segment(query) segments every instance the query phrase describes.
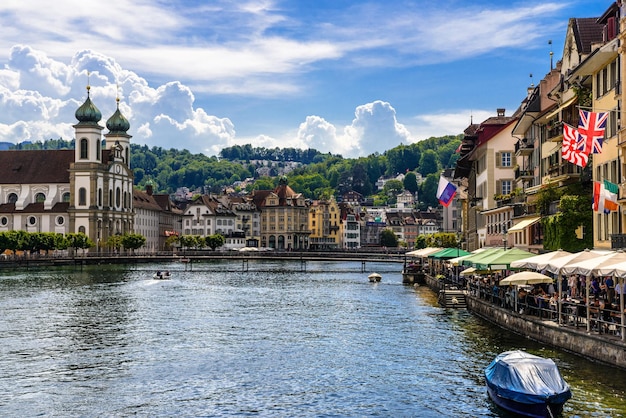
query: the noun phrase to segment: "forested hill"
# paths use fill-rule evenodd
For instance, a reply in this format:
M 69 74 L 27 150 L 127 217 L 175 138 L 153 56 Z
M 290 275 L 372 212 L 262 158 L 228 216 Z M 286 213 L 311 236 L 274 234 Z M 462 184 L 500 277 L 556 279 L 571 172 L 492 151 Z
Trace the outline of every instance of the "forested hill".
M 292 188 L 314 199 L 343 193 L 352 189 L 368 197 L 376 193 L 375 183 L 380 176 L 394 176 L 400 173 L 417 172 L 425 178 L 429 175 L 436 175 L 442 168 L 453 167 L 458 157 L 457 150 L 463 135 L 427 139 L 413 144 L 397 146 L 383 153 L 354 159 L 344 158 L 338 155 L 325 154 L 313 149 L 304 150 L 289 148 L 279 149 L 256 148 L 249 145 L 224 148 L 218 157 L 209 157 L 203 154 L 193 154 L 186 150 L 168 149 L 131 144 L 131 166 L 135 174 L 135 184 L 143 188 L 148 181 L 152 182 L 158 192 L 173 193 L 178 187 L 187 187 L 192 190 L 205 187 L 205 191 L 220 192 L 223 188 L 251 178 L 257 181 L 244 187 L 259 189 L 269 189 L 275 187 L 279 176 L 286 175 Z M 15 149 L 74 149 L 74 142 L 60 139 L 29 143 L 23 143 L 9 147 Z M 414 187 L 409 184 L 406 188 L 410 190 Z

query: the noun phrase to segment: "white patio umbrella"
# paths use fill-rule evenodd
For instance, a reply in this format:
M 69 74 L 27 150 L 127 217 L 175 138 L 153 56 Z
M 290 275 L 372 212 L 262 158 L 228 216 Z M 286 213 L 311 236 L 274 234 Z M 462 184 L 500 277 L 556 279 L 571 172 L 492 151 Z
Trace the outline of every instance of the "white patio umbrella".
M 538 255 L 514 261 L 510 263 L 511 268 L 524 268 L 533 269 L 537 270 L 537 265 L 551 261 L 553 259 L 566 256 L 571 254 L 570 252 L 562 250 L 557 250 L 551 252 Z
M 499 281 L 499 285 L 525 285 L 547 283 L 552 283 L 553 279 L 550 277 L 540 273 L 531 271 L 525 271 L 513 274 Z
M 615 264 L 622 261 L 626 261 L 626 253 L 620 251 L 616 251 L 602 256 L 598 256 L 581 260 L 567 264 L 561 268 L 561 274 L 580 274 L 586 276 L 599 276 L 599 269 Z
M 585 250 L 578 252 L 563 256 L 564 257 L 553 258 L 544 262 L 537 263 L 536 270 L 540 271 L 545 270 L 555 274 L 560 273 L 561 269 L 567 265 L 572 263 L 605 255 L 612 252 L 593 250 Z

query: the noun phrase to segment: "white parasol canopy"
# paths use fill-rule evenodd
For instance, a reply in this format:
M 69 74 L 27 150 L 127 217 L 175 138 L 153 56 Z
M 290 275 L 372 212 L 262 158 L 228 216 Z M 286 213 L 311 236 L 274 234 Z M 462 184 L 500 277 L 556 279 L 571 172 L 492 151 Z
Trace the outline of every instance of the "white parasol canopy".
M 536 264 L 536 270 L 540 271 L 545 270 L 555 274 L 560 272 L 562 268 L 569 264 L 575 263 L 579 261 L 595 258 L 608 254 L 613 252 L 590 250 L 584 250 L 577 253 L 573 253 L 562 257 L 554 258 L 545 262 Z
M 561 269 L 561 273 L 566 275 L 573 274 L 579 274 L 587 276 L 596 276 L 600 274 L 598 269 L 624 261 L 626 261 L 626 253 L 620 251 L 618 252 L 612 252 L 602 256 L 598 256 L 579 261 L 573 263 L 569 263 Z
M 572 254 L 570 252 L 562 250 L 557 250 L 551 252 L 530 257 L 519 260 L 514 261 L 510 263 L 511 268 L 520 268 L 537 269 L 537 265 L 548 262 L 556 258 L 563 257 Z
M 513 274 L 499 281 L 499 285 L 524 285 L 546 283 L 552 283 L 553 279 L 550 277 L 540 273 L 532 271 L 525 271 Z

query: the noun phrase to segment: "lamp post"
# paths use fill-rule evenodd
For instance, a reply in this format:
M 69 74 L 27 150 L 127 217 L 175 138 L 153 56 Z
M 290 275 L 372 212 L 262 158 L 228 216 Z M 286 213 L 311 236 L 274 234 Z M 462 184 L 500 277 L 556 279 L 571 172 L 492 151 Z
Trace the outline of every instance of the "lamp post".
M 505 251 L 507 248 L 507 231 L 506 224 L 503 224 L 502 235 L 503 233 L 503 239 L 502 237 L 503 243 L 503 247 Z

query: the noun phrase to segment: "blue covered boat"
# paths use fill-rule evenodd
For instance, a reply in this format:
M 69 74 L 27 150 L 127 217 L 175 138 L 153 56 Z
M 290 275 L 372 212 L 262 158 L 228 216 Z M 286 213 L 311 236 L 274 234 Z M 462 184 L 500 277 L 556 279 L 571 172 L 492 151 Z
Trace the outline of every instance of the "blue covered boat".
M 508 411 L 524 416 L 541 418 L 546 417 L 553 417 L 561 413 L 564 404 L 572 395 L 569 385 L 565 382 L 553 360 L 539 357 L 520 350 L 504 352 L 498 355 L 485 370 L 485 375 L 488 394 L 495 404 Z

